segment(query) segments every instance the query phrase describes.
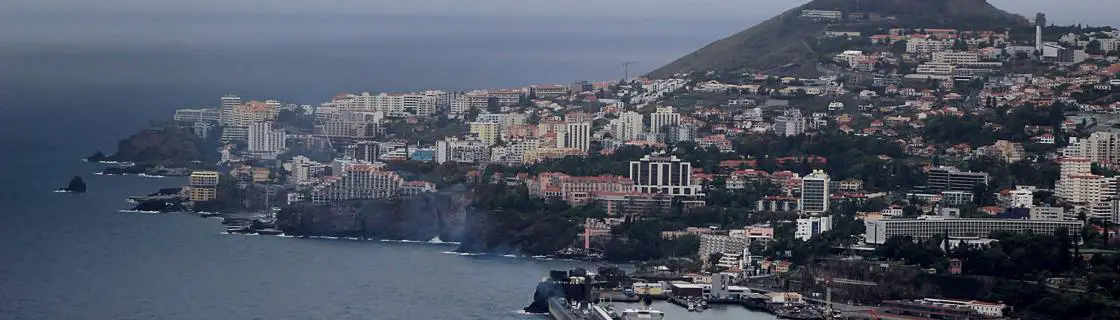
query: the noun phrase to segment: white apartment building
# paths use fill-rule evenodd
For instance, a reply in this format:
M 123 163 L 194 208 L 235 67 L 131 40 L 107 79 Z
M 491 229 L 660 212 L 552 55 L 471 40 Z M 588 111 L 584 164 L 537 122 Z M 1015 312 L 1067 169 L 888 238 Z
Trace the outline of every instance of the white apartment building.
M 1091 162 L 1100 164 L 1106 166 L 1112 166 L 1120 164 L 1120 133 L 1104 132 L 1094 132 L 1087 138 L 1083 139 L 1071 138 L 1070 143 L 1063 151 L 1063 155 L 1067 157 L 1073 157 L 1088 158 Z
M 774 118 L 772 130 L 776 134 L 780 136 L 794 136 L 804 134 L 806 127 L 806 120 L 798 109 L 788 109 L 782 116 L 778 116 Z
M 906 42 L 907 46 L 906 52 L 911 53 L 930 53 L 938 51 L 944 51 L 952 47 L 952 41 L 941 40 L 921 39 L 910 39 Z
M 586 153 L 590 149 L 591 127 L 591 123 L 566 123 L 566 130 L 558 137 L 560 148 L 577 149 Z
M 249 126 L 248 137 L 248 151 L 255 156 L 265 159 L 272 159 L 286 149 L 285 141 L 287 136 L 283 130 L 273 130 L 273 121 L 262 122 L 254 123 Z
M 1010 206 L 1014 208 L 1029 208 L 1033 207 L 1033 191 L 1026 189 L 1016 189 L 1009 192 L 1010 197 L 1011 199 Z
M 675 156 L 665 156 L 661 154 L 643 156 L 640 160 L 630 162 L 629 176 L 634 182 L 635 190 L 641 193 L 654 193 L 667 194 L 673 196 L 701 196 L 701 185 L 692 181 L 692 168 L 690 162 L 685 162 Z
M 234 110 L 235 107 L 242 104 L 242 101 L 240 97 L 235 95 L 225 95 L 220 98 L 220 117 L 219 122 L 224 125 L 225 125 L 231 121 Z
M 807 9 L 801 11 L 801 17 L 812 20 L 829 21 L 838 21 L 842 20 L 843 16 L 842 11 L 830 10 L 817 10 Z
M 725 253 L 740 254 L 747 249 L 749 242 L 748 238 L 735 236 L 710 234 L 700 234 L 700 247 L 698 252 L 701 259 L 707 260 L 713 253 Z
M 220 122 L 222 117 L 222 112 L 220 109 L 204 108 L 202 109 L 180 109 L 176 110 L 173 119 L 174 121 L 191 123 L 202 122 Z
M 828 211 L 830 197 L 829 188 L 830 178 L 824 171 L 818 170 L 814 171 L 802 178 L 800 205 L 802 211 L 808 213 L 824 213 Z
M 680 115 L 674 111 L 673 107 L 658 107 L 654 113 L 650 114 L 650 132 L 657 133 L 661 133 L 662 128 L 666 126 L 677 126 L 680 122 Z
M 952 64 L 940 63 L 924 63 L 917 66 L 916 69 L 916 73 L 920 74 L 931 75 L 951 75 L 955 72 L 955 68 Z
M 827 231 L 831 230 L 832 226 L 832 217 L 825 216 L 823 217 L 814 217 L 797 219 L 797 228 L 795 232 L 795 238 L 805 241 L 809 241 L 813 237 Z
M 290 166 L 291 176 L 291 182 L 298 185 L 309 183 L 311 180 L 311 167 L 315 163 L 305 156 L 296 156 L 292 158 Z
M 419 116 L 430 116 L 434 114 L 442 97 L 439 93 L 433 92 L 417 94 L 413 93 L 382 93 L 374 95 L 367 92 L 359 94 L 349 94 L 335 99 L 332 104 L 341 110 L 363 112 L 384 112 L 385 116 L 396 117 Z
M 1083 221 L 1061 221 L 1010 219 L 954 219 L 928 218 L 926 219 L 890 219 L 865 221 L 865 242 L 872 244 L 882 244 L 891 237 L 910 236 L 918 240 L 925 240 L 947 232 L 950 237 L 986 237 L 993 231 L 1005 231 L 1019 233 L 1030 231 L 1036 234 L 1053 234 L 1058 228 L 1065 228 L 1073 239 L 1079 239 Z
M 525 155 L 540 149 L 540 140 L 533 138 L 523 139 L 513 140 L 508 142 L 507 155 L 506 160 L 517 163 L 522 163 L 526 162 Z
M 968 51 L 937 51 L 932 53 L 933 63 L 954 65 L 964 63 L 974 63 L 979 62 L 979 56 L 976 52 Z
M 862 51 L 856 50 L 848 50 L 839 54 L 834 57 L 834 61 L 844 64 L 846 66 L 854 68 L 859 62 L 868 58 Z
M 467 163 L 475 163 L 490 160 L 490 145 L 478 140 L 461 140 L 453 138 L 436 141 L 435 160 L 438 163 L 452 162 Z
M 1064 157 L 1058 160 L 1060 168 L 1060 178 L 1068 176 L 1091 174 L 1091 168 L 1092 162 L 1089 158 L 1073 157 Z
M 1089 174 L 1081 174 L 1062 177 L 1056 184 L 1056 189 L 1057 196 L 1071 203 L 1091 204 L 1107 200 L 1116 197 L 1117 192 L 1116 188 L 1117 182 L 1117 178 L 1107 178 L 1102 176 Z
M 384 171 L 372 164 L 350 164 L 342 167 L 342 173 L 327 178 L 320 184 L 314 187 L 312 191 L 312 200 L 317 203 L 326 203 L 336 201 L 359 199 L 368 199 L 387 198 L 396 195 L 399 189 L 404 182 L 403 178 L 391 171 Z
M 636 139 L 638 134 L 644 132 L 643 116 L 637 112 L 631 111 L 621 113 L 619 118 L 613 121 L 614 130 L 613 135 L 614 138 L 622 141 L 627 141 Z
M 384 113 L 379 111 L 375 112 L 341 111 L 335 112 L 323 113 L 321 122 L 315 126 L 314 131 L 315 135 L 331 138 L 339 138 L 366 139 L 375 137 L 379 134 Z

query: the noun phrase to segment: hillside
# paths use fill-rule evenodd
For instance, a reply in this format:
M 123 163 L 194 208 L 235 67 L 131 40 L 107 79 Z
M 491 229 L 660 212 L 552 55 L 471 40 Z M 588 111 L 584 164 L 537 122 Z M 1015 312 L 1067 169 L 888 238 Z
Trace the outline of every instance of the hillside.
M 647 74 L 654 78 L 665 78 L 675 73 L 706 70 L 731 71 L 742 70 L 769 71 L 782 66 L 801 66 L 800 70 L 811 69 L 816 57 L 812 47 L 819 36 L 829 27 L 828 23 L 809 21 L 801 17 L 802 10 L 810 9 L 843 11 L 846 15 L 853 12 L 875 13 L 895 18 L 872 22 L 856 22 L 863 28 L 870 26 L 884 27 L 937 28 L 995 28 L 1027 23 L 1027 18 L 998 9 L 984 0 L 816 0 L 787 11 L 748 29 L 712 43 Z M 842 25 L 834 27 L 842 30 Z

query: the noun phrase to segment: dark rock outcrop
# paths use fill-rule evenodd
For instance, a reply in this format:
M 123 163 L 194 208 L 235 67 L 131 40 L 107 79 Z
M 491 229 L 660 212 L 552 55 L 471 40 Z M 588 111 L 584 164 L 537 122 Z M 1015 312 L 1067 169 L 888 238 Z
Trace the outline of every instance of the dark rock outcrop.
M 78 176 L 74 176 L 65 188 L 60 189 L 58 190 L 68 192 L 75 193 L 83 193 L 87 191 L 87 187 L 83 180 Z
M 86 161 L 91 162 L 99 162 L 107 159 L 107 156 L 99 150 L 93 154 L 85 158 Z
M 188 130 L 173 126 L 146 129 L 118 142 L 118 151 L 104 160 L 133 162 L 138 163 L 183 164 L 204 159 L 203 148 L 203 141 Z

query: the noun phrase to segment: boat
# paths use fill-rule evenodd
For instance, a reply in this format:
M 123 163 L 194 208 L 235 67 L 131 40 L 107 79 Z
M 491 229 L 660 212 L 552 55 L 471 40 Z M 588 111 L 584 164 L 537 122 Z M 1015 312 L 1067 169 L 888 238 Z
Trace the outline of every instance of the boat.
M 641 309 L 627 309 L 622 312 L 620 319 L 623 320 L 661 320 L 664 316 L 663 312 L 649 308 L 652 303 L 652 296 L 647 295 L 643 295 L 642 300 L 644 307 Z
M 777 317 L 782 319 L 803 320 L 816 320 L 825 318 L 819 310 L 807 305 L 802 305 L 794 304 L 792 305 L 787 305 L 774 308 L 773 312 Z
M 664 314 L 660 311 L 647 308 L 643 309 L 628 309 L 624 310 L 621 314 L 621 320 L 663 320 Z

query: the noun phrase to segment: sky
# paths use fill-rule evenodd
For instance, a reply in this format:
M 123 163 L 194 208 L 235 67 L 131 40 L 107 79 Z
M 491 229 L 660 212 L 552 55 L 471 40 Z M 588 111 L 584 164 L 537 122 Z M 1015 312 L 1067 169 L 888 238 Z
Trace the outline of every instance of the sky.
M 563 0 L 559 1 L 527 0 L 316 0 L 189 0 L 182 1 L 153 0 L 0 0 L 0 11 L 5 15 L 41 16 L 106 13 L 111 14 L 221 13 L 262 14 L 335 13 L 388 14 L 467 14 L 558 15 L 574 15 L 648 17 L 703 17 L 722 18 L 770 16 L 807 1 L 765 0 Z M 1120 11 L 1120 0 L 988 0 L 999 7 L 1009 11 L 1031 15 L 1039 11 L 1046 12 L 1053 22 L 1074 23 L 1079 19 L 1094 21 L 1120 20 L 1115 14 Z

